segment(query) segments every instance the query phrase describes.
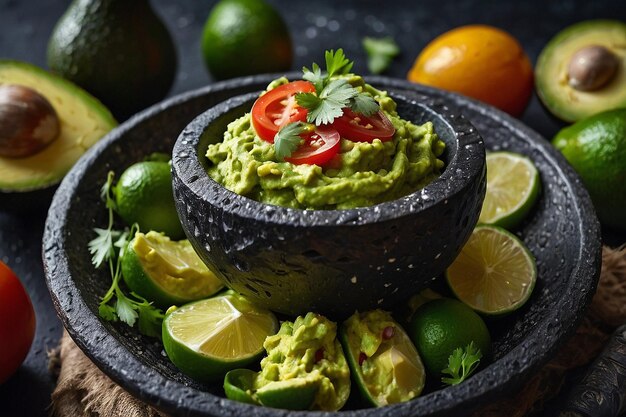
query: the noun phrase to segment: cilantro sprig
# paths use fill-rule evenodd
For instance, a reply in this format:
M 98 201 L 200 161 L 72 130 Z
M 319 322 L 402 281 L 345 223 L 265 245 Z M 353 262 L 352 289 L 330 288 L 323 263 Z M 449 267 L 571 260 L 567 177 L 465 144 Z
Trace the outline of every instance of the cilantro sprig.
M 303 66 L 303 79 L 313 83 L 316 92 L 296 94 L 296 102 L 302 107 L 308 110 L 307 123 L 297 122 L 291 123 L 285 126 L 276 134 L 274 139 L 275 151 L 278 158 L 283 159 L 290 156 L 302 142 L 300 135 L 307 132 L 313 132 L 315 126 L 331 124 L 336 119 L 342 116 L 346 107 L 357 113 L 367 116 L 371 116 L 379 110 L 379 105 L 371 95 L 363 92 L 349 84 L 346 79 L 336 77 L 350 72 L 354 64 L 345 55 L 342 49 L 325 51 L 326 72 L 324 74 L 317 63 L 312 64 L 311 69 Z
M 116 203 L 112 194 L 114 177 L 114 172 L 109 172 L 106 181 L 101 190 L 101 196 L 108 211 L 108 229 L 94 228 L 97 236 L 87 244 L 92 257 L 92 262 L 97 269 L 107 262 L 112 280 L 110 288 L 103 297 L 99 305 L 99 315 L 104 319 L 110 321 L 121 321 L 132 327 L 137 323 L 141 333 L 154 337 L 160 336 L 161 330 L 161 323 L 164 317 L 164 313 L 144 298 L 133 292 L 127 296 L 120 286 L 121 274 L 121 261 L 130 241 L 138 230 L 138 226 L 134 223 L 129 229 L 121 230 L 114 230 L 114 213 L 116 209 Z
M 459 384 L 469 377 L 477 368 L 482 357 L 482 354 L 479 348 L 475 346 L 474 342 L 472 341 L 464 348 L 459 348 L 455 349 L 448 359 L 448 367 L 442 371 L 443 374 L 447 374 L 451 377 L 442 377 L 442 382 L 446 384 L 453 385 Z
M 303 71 L 303 79 L 311 82 L 315 87 L 315 93 L 299 93 L 295 95 L 297 103 L 308 110 L 307 121 L 318 126 L 331 123 L 343 115 L 343 108 L 350 107 L 354 112 L 369 116 L 377 112 L 379 108 L 378 104 L 371 95 L 362 92 L 350 85 L 346 79 L 332 77 L 347 74 L 352 69 L 354 62 L 347 59 L 342 49 L 325 51 L 326 73 L 323 75 L 319 66 L 315 62 L 310 70 L 304 66 Z

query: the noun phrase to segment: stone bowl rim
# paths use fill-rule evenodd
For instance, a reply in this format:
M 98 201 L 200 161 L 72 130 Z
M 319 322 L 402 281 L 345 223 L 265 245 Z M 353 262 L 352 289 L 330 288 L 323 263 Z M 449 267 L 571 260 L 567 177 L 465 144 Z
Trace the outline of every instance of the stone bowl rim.
M 450 155 L 441 175 L 426 186 L 399 198 L 374 205 L 347 209 L 313 210 L 296 209 L 263 203 L 238 194 L 227 189 L 208 175 L 198 158 L 205 154 L 206 149 L 198 149 L 203 134 L 212 122 L 235 108 L 246 105 L 253 100 L 256 93 L 253 92 L 232 97 L 208 109 L 191 121 L 176 140 L 172 153 L 172 171 L 180 180 L 180 185 L 188 188 L 199 200 L 212 205 L 222 205 L 224 200 L 229 200 L 224 210 L 231 214 L 267 224 L 284 226 L 295 225 L 306 227 L 342 225 L 363 225 L 415 215 L 443 202 L 450 196 L 460 192 L 473 183 L 475 177 L 481 174 L 485 164 L 484 143 L 478 131 L 471 124 L 453 105 L 426 105 L 394 92 L 390 93 L 391 97 L 419 107 L 438 115 L 441 122 L 446 124 L 455 137 L 451 138 L 456 144 L 456 152 Z M 482 153 L 480 159 L 475 156 Z
M 310 417 L 332 416 L 343 417 L 374 417 L 382 412 L 400 416 L 441 416 L 451 412 L 466 414 L 481 402 L 497 399 L 525 381 L 553 356 L 557 349 L 575 330 L 567 320 L 581 321 L 581 315 L 593 296 L 600 270 L 600 226 L 595 215 L 591 201 L 578 176 L 562 155 L 548 144 L 543 137 L 521 122 L 494 108 L 474 100 L 451 93 L 397 79 L 382 76 L 366 77 L 366 81 L 390 88 L 407 89 L 416 94 L 426 94 L 438 99 L 457 103 L 497 122 L 504 127 L 520 131 L 525 141 L 532 144 L 561 175 L 575 199 L 575 212 L 581 221 L 577 228 L 580 239 L 579 256 L 570 276 L 571 283 L 584 284 L 582 288 L 570 286 L 560 299 L 562 304 L 569 297 L 577 308 L 563 311 L 554 306 L 549 315 L 536 325 L 525 339 L 497 361 L 490 364 L 464 383 L 430 393 L 409 402 L 388 406 L 383 410 L 375 408 L 342 411 L 334 413 L 306 412 L 289 412 L 235 402 L 169 379 L 141 361 L 110 333 L 101 320 L 88 306 L 72 279 L 66 244 L 65 228 L 71 215 L 67 210 L 74 191 L 95 160 L 110 146 L 121 144 L 126 133 L 169 108 L 183 105 L 195 99 L 224 90 L 233 91 L 242 86 L 265 85 L 282 74 L 264 74 L 225 81 L 180 94 L 144 110 L 123 123 L 86 152 L 62 182 L 54 198 L 47 217 L 42 248 L 46 280 L 54 306 L 70 336 L 86 355 L 109 377 L 136 397 L 170 413 L 181 413 L 181 404 L 185 405 L 184 414 L 192 416 L 234 416 L 277 417 L 287 416 Z M 522 354 L 538 344 L 539 348 L 532 360 Z M 488 380 L 498 380 L 499 384 L 484 383 Z M 517 370 L 514 375 L 509 371 L 511 367 Z

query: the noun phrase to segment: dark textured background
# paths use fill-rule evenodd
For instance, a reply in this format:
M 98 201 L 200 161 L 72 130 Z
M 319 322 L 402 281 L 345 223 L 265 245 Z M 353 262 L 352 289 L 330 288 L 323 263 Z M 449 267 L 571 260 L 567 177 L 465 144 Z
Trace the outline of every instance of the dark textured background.
M 285 18 L 293 36 L 295 52 L 294 69 L 321 60 L 325 49 L 343 47 L 349 57 L 357 61 L 356 70 L 365 73 L 364 55 L 360 43 L 361 37 L 392 35 L 401 47 L 402 55 L 395 61 L 386 75 L 404 78 L 419 51 L 434 37 L 457 26 L 473 23 L 486 23 L 505 29 L 518 38 L 534 64 L 543 45 L 559 30 L 578 21 L 593 18 L 615 18 L 626 21 L 626 3 L 622 1 L 547 0 L 539 1 L 461 1 L 427 0 L 420 1 L 322 0 L 313 1 L 295 0 L 287 1 L 267 0 L 278 8 Z M 26 285 L 35 306 L 38 321 L 36 337 L 30 353 L 20 371 L 0 388 L 0 416 L 45 416 L 54 381 L 47 371 L 46 350 L 54 347 L 61 333 L 61 325 L 55 315 L 44 281 L 41 260 L 41 242 L 45 213 L 43 209 L 32 213 L 13 214 L 0 211 L 0 259 L 12 267 Z M 45 67 L 45 49 L 52 27 L 68 5 L 70 1 L 56 0 L 0 0 L 0 57 L 27 61 Z M 171 30 L 178 48 L 179 62 L 178 74 L 171 95 L 206 85 L 212 81 L 202 63 L 200 52 L 200 34 L 203 23 L 215 1 L 185 0 L 153 0 L 152 4 Z M 539 104 L 536 95 L 522 118 L 524 122 L 547 138 L 551 138 L 561 125 L 550 117 Z M 618 243 L 625 238 L 604 233 L 608 241 Z

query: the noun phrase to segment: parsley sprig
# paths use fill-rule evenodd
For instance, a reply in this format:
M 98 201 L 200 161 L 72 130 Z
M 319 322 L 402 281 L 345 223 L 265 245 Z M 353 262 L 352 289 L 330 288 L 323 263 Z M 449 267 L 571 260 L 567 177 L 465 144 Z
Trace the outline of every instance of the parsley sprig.
M 312 133 L 314 130 L 314 126 L 308 123 L 300 122 L 295 122 L 287 125 L 280 129 L 275 138 L 275 152 L 277 157 L 281 160 L 292 155 L 292 154 L 303 142 L 301 135 L 305 133 Z
M 450 375 L 450 377 L 442 377 L 442 382 L 446 384 L 453 385 L 459 384 L 469 377 L 474 372 L 478 366 L 482 357 L 482 354 L 479 348 L 475 346 L 473 341 L 464 348 L 459 348 L 455 349 L 448 359 L 448 367 L 441 372 Z
M 318 126 L 331 123 L 337 118 L 343 116 L 343 108 L 350 107 L 354 112 L 369 116 L 377 112 L 379 108 L 378 104 L 371 95 L 362 92 L 350 85 L 346 79 L 338 78 L 332 78 L 341 75 L 345 75 L 352 69 L 354 62 L 347 59 L 342 49 L 325 51 L 326 73 L 322 74 L 320 67 L 315 62 L 310 70 L 304 66 L 303 71 L 303 79 L 311 82 L 315 87 L 315 93 L 297 93 L 296 98 L 297 103 L 308 110 L 307 121 Z
M 114 177 L 114 172 L 109 172 L 106 181 L 101 190 L 101 196 L 108 211 L 108 229 L 94 228 L 97 236 L 87 244 L 92 257 L 92 262 L 96 268 L 100 268 L 104 263 L 108 263 L 112 283 L 109 289 L 102 299 L 99 306 L 99 314 L 103 319 L 111 321 L 121 321 L 132 327 L 138 322 L 139 331 L 147 336 L 158 337 L 161 332 L 161 323 L 164 317 L 163 312 L 154 306 L 144 298 L 133 292 L 128 297 L 120 287 L 121 271 L 121 261 L 130 241 L 138 230 L 138 226 L 134 223 L 129 229 L 121 230 L 114 230 L 114 214 L 116 207 L 116 203 L 112 193 Z

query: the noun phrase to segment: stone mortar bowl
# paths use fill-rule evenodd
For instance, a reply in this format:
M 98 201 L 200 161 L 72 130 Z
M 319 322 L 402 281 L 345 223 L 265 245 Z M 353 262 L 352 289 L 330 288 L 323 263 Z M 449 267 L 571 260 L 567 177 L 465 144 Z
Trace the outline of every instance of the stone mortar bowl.
M 323 313 L 336 320 L 348 316 L 356 310 L 362 311 L 377 308 L 393 309 L 433 281 L 451 264 L 470 235 L 478 219 L 485 192 L 485 151 L 481 137 L 469 122 L 449 108 L 432 108 L 403 96 L 391 94 L 398 104 L 397 111 L 400 116 L 417 124 L 432 121 L 438 135 L 446 144 L 443 174 L 424 188 L 396 200 L 362 208 L 339 210 L 299 210 L 261 203 L 231 192 L 208 176 L 207 145 L 222 140 L 228 124 L 250 110 L 258 92 L 229 99 L 202 113 L 184 129 L 174 146 L 172 161 L 173 183 L 176 205 L 184 229 L 196 252 L 226 285 L 260 305 L 281 313 L 296 315 L 312 311 Z
M 458 95 L 387 77 L 367 77 L 369 83 L 434 107 L 456 105 L 481 134 L 488 150 L 505 150 L 521 153 L 532 159 L 540 172 L 542 191 L 537 205 L 515 232 L 531 251 L 537 260 L 538 280 L 532 295 L 524 307 L 503 319 L 489 323 L 493 344 L 492 359 L 472 377 L 458 385 L 427 392 L 411 401 L 382 408 L 359 409 L 353 405 L 337 413 L 291 412 L 246 404 L 226 399 L 221 384 L 201 385 L 181 373 L 163 354 L 163 345 L 159 340 L 141 335 L 138 330 L 122 323 L 103 320 L 98 313 L 99 302 L 111 284 L 107 268 L 94 269 L 87 244 L 94 236 L 93 227 L 105 228 L 109 219 L 99 192 L 109 170 L 121 173 L 125 168 L 155 152 L 170 152 L 179 134 L 192 119 L 207 109 L 231 97 L 261 90 L 280 73 L 219 82 L 172 98 L 148 109 L 122 124 L 90 149 L 64 179 L 54 198 L 47 218 L 43 240 L 43 261 L 47 283 L 56 310 L 69 334 L 84 353 L 109 377 L 132 395 L 172 416 L 201 417 L 382 417 L 422 417 L 467 416 L 479 407 L 510 396 L 543 367 L 576 330 L 594 294 L 600 270 L 600 228 L 589 197 L 577 175 L 561 154 L 537 133 L 519 121 L 491 107 Z M 293 79 L 301 74 L 287 75 Z

